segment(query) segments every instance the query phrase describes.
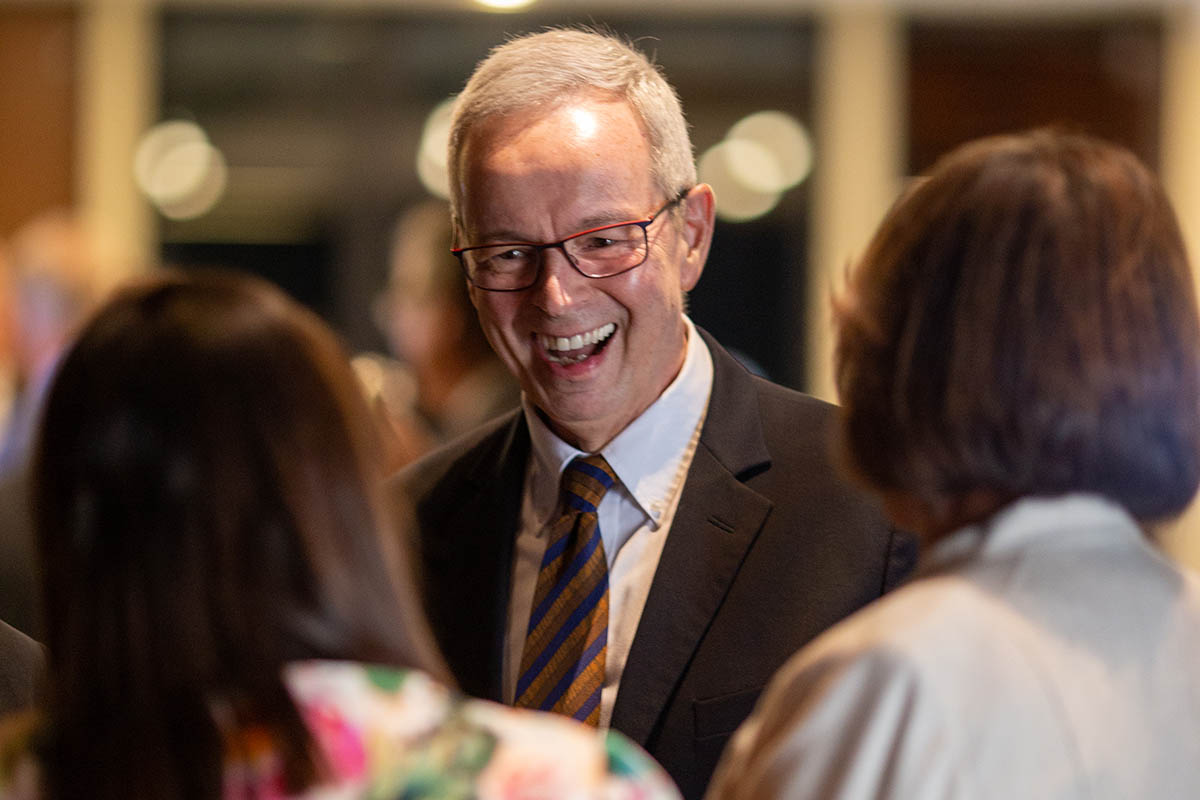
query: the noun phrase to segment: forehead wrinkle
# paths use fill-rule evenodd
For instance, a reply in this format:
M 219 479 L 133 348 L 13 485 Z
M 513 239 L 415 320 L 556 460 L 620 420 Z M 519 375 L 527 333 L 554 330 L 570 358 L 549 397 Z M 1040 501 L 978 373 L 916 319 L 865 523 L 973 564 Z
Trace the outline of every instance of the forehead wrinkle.
M 631 215 L 627 212 L 607 212 L 590 216 L 580 221 L 580 227 L 577 228 L 576 233 L 599 227 L 621 223 L 628 223 L 646 220 L 646 216 L 637 216 Z

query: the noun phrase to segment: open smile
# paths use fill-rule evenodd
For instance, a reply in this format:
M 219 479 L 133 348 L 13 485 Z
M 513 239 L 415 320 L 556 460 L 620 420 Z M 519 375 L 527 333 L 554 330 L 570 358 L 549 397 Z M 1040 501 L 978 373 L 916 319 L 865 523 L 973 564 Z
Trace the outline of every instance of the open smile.
M 555 364 L 568 365 L 577 364 L 601 352 L 616 329 L 615 323 L 609 322 L 595 329 L 567 336 L 552 336 L 545 334 L 538 334 L 537 338 L 548 361 Z

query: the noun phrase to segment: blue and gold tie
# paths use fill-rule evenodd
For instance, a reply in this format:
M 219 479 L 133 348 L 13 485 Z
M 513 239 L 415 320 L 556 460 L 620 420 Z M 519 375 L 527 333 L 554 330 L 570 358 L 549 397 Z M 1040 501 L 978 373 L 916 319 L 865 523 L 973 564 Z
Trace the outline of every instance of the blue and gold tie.
M 552 525 L 547 547 L 538 576 L 516 692 L 517 706 L 559 712 L 593 725 L 599 724 L 601 692 L 604 682 L 609 600 L 607 563 L 596 511 L 605 493 L 615 482 L 615 474 L 601 455 L 576 458 L 565 468 L 562 479 L 563 514 Z

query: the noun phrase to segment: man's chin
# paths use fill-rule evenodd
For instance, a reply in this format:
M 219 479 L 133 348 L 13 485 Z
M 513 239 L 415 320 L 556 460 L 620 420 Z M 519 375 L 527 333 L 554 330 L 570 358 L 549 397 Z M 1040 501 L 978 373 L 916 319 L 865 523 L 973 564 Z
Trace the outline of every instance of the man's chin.
M 568 398 L 551 398 L 544 402 L 535 404 L 543 417 L 555 427 L 588 427 L 603 423 L 611 411 L 611 405 L 601 403 L 595 398 L 575 396 Z
M 629 421 L 618 414 L 613 414 L 614 400 L 601 398 L 594 393 L 579 393 L 568 397 L 556 396 L 544 397 L 542 402 L 534 401 L 534 406 L 543 422 L 563 440 L 580 449 L 591 452 L 598 450 L 620 432 Z

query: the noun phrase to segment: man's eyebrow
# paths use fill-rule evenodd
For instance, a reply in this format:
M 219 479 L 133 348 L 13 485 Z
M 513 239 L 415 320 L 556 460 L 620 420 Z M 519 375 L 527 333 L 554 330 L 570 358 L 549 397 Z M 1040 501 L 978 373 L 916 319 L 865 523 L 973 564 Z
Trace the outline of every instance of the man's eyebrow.
M 603 212 L 586 217 L 579 221 L 564 237 L 569 238 L 574 235 L 599 227 L 619 223 L 643 221 L 648 216 L 636 216 L 627 211 L 616 210 Z M 503 228 L 475 234 L 468 246 L 513 243 L 526 243 L 531 244 L 542 243 L 542 241 L 522 234 L 514 229 Z
M 580 226 L 576 230 L 580 232 L 593 228 L 611 224 L 642 221 L 646 219 L 646 216 L 638 216 L 627 211 L 611 211 L 593 215 L 580 220 Z
M 467 246 L 512 243 L 536 243 L 536 240 L 529 237 L 523 236 L 512 229 L 499 229 L 483 233 L 476 233 L 471 236 Z

